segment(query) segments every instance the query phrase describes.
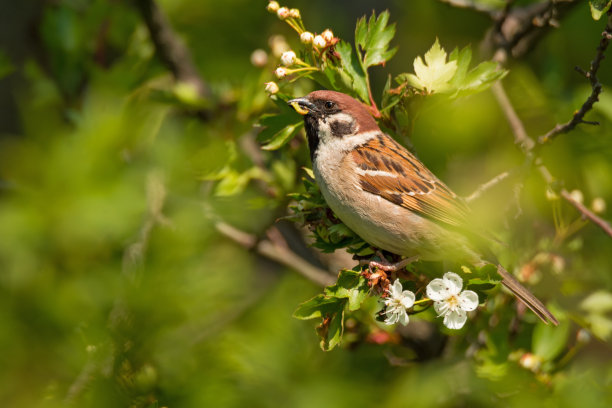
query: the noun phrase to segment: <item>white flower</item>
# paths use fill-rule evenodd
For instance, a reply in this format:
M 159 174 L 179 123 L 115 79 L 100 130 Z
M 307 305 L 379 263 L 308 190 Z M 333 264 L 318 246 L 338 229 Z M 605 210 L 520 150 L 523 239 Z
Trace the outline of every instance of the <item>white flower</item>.
M 295 8 L 293 8 L 289 10 L 289 15 L 291 18 L 298 19 L 301 17 L 299 9 Z
M 276 13 L 280 7 L 278 2 L 274 1 L 270 1 L 267 6 L 267 9 L 269 12 Z
M 277 84 L 274 82 L 266 82 L 265 85 L 265 91 L 270 94 L 272 95 L 277 93 L 278 91 L 279 93 L 279 88 Z
M 278 79 L 282 79 L 283 78 L 287 75 L 287 71 L 286 69 L 282 67 L 278 67 L 275 71 L 275 75 Z
M 313 44 L 318 48 L 325 48 L 325 47 L 327 44 L 324 38 L 320 35 L 316 35 L 313 40 Z
M 289 17 L 290 13 L 289 9 L 286 7 L 280 7 L 277 11 L 277 16 L 282 20 L 284 20 Z
M 428 285 L 426 291 L 429 298 L 434 301 L 434 308 L 440 317 L 444 317 L 443 325 L 451 329 L 460 329 L 465 323 L 467 319 L 467 312 L 475 310 L 479 302 L 478 295 L 474 292 L 470 290 L 461 291 L 463 282 L 460 276 L 452 272 L 446 272 L 442 279 L 438 278 L 431 281 Z
M 385 323 L 391 325 L 399 322 L 404 325 L 408 325 L 409 317 L 406 310 L 414 305 L 415 299 L 414 293 L 408 290 L 402 291 L 402 286 L 398 278 L 396 280 L 387 292 L 390 296 L 385 299 L 386 311 L 387 318 L 385 319 Z
M 297 57 L 294 51 L 285 51 L 281 56 L 281 64 L 288 67 L 296 63 Z
M 300 36 L 301 43 L 308 44 L 312 43 L 314 36 L 311 32 L 305 31 Z
M 334 37 L 334 36 L 333 32 L 329 29 L 325 29 L 321 35 L 327 44 L 330 44 L 332 41 Z

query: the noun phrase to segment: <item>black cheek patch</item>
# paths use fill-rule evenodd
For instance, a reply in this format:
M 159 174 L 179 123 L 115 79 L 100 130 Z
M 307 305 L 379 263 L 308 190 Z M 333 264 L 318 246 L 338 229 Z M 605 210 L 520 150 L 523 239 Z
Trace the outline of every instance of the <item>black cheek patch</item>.
M 342 137 L 346 135 L 353 134 L 355 130 L 355 125 L 351 121 L 351 123 L 343 121 L 336 120 L 330 122 L 330 128 L 333 136 L 338 137 Z

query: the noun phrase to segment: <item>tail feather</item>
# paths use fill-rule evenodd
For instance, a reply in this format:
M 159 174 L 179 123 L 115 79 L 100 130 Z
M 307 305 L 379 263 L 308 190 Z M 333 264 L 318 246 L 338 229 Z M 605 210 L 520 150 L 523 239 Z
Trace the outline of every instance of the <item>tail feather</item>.
M 538 299 L 522 285 L 508 272 L 502 266 L 498 264 L 497 267 L 498 272 L 502 278 L 502 284 L 507 288 L 521 301 L 541 319 L 546 325 L 551 321 L 556 327 L 559 323 L 553 314 L 546 308 L 542 302 Z

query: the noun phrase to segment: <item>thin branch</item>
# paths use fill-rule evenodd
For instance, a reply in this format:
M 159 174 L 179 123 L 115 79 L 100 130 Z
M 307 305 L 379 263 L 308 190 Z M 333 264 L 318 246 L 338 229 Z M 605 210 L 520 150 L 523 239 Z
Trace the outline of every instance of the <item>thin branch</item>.
M 590 65 L 590 69 L 586 72 L 577 67 L 577 71 L 584 75 L 590 81 L 591 85 L 592 91 L 580 109 L 574 113 L 573 118 L 564 124 L 558 124 L 546 134 L 538 137 L 538 143 L 543 144 L 548 142 L 560 134 L 569 132 L 575 128 L 579 123 L 594 124 L 599 124 L 595 122 L 584 121 L 585 114 L 592 109 L 594 104 L 599 100 L 599 96 L 602 91 L 602 85 L 597 77 L 598 70 L 602 61 L 605 57 L 605 52 L 612 38 L 612 13 L 608 18 L 607 24 L 602 34 L 602 38 L 597 49 L 597 53 Z
M 204 98 L 208 97 L 210 94 L 208 87 L 199 74 L 193 62 L 192 56 L 189 51 L 173 30 L 166 16 L 154 0 L 135 0 L 135 3 L 141 15 L 147 26 L 151 39 L 155 46 L 156 51 L 159 57 L 172 73 L 177 81 L 189 84 L 194 87 L 199 97 Z
M 508 98 L 500 82 L 494 85 L 494 93 L 501 108 L 511 126 L 515 139 L 523 152 L 528 158 L 533 158 L 533 154 L 532 149 L 535 143 L 526 133 L 523 125 Z M 608 235 L 612 238 L 612 226 L 606 221 L 596 215 L 583 205 L 572 198 L 570 193 L 563 188 L 560 193 L 562 197 L 579 211 L 583 216 L 591 221 L 600 228 Z M 550 185 L 556 181 L 546 166 L 542 164 L 541 159 L 537 158 L 533 160 L 540 174 L 546 183 Z M 518 128 L 519 134 L 515 133 Z M 527 146 L 533 146 L 529 149 Z
M 492 179 L 482 184 L 471 194 L 465 198 L 468 203 L 477 199 L 485 192 L 493 187 L 510 176 L 510 171 L 505 171 L 500 174 L 496 176 Z
M 283 265 L 295 270 L 308 279 L 321 286 L 327 286 L 332 284 L 335 280 L 331 274 L 324 270 L 314 266 L 293 252 L 288 246 L 282 235 L 273 226 L 267 235 L 273 237 L 258 241 L 257 237 L 242 231 L 228 224 L 221 222 L 217 222 L 215 227 L 221 234 L 242 246 L 249 249 L 253 249 L 261 255 Z
M 562 197 L 578 210 L 583 216 L 588 219 L 599 227 L 608 235 L 612 238 L 612 226 L 607 222 L 601 218 L 596 215 L 585 206 L 581 203 L 577 201 L 572 198 L 571 193 L 564 189 L 562 189 L 560 193 Z

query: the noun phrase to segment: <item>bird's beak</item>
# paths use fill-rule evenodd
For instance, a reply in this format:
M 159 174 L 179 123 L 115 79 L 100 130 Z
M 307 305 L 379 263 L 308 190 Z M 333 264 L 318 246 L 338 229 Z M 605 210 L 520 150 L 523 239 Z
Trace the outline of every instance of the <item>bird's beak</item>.
M 298 113 L 302 115 L 306 115 L 311 112 L 312 112 L 316 109 L 314 104 L 312 104 L 307 98 L 303 97 L 302 98 L 298 98 L 290 100 L 287 103 Z

